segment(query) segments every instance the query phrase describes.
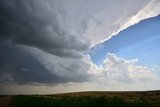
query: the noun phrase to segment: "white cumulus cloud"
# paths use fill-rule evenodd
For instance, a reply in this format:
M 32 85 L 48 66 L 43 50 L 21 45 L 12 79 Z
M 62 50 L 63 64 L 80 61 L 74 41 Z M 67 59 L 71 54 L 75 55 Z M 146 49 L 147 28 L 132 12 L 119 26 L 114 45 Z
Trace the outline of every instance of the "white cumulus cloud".
M 85 61 L 88 61 L 88 64 L 90 64 L 90 73 L 94 74 L 94 78 L 96 82 L 98 80 L 110 81 L 125 82 L 123 83 L 132 82 L 142 81 L 145 82 L 150 81 L 154 81 L 156 77 L 150 68 L 138 65 L 137 66 L 138 59 L 128 60 L 126 60 L 122 58 L 117 58 L 115 54 L 108 53 L 105 60 L 104 59 L 103 64 L 102 66 L 98 66 L 92 63 L 89 57 L 90 56 L 85 56 Z

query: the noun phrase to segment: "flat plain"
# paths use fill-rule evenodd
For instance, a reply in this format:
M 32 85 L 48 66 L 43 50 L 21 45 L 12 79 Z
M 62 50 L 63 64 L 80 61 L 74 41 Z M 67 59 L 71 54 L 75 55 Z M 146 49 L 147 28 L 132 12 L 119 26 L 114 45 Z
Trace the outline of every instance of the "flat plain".
M 0 96 L 0 107 L 160 107 L 160 91 L 156 90 L 157 91 L 100 91 L 80 92 L 76 92 L 68 93 L 44 95 L 23 95 L 5 96 L 6 95 Z

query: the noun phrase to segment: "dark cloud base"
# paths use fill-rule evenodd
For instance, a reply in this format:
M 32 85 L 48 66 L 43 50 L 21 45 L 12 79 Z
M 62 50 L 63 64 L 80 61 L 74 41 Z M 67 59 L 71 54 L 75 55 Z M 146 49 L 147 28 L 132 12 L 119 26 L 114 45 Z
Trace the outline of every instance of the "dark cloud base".
M 1 74 L 0 76 L 3 76 L 3 74 L 11 74 L 11 76 L 9 80 L 7 77 L 5 80 L 1 80 L 1 83 L 8 83 L 12 82 L 20 84 L 25 84 L 34 82 L 41 83 L 63 83 L 71 81 L 75 81 L 74 80 L 70 80 L 68 79 L 62 78 L 53 74 L 42 66 L 40 62 L 34 57 L 17 48 L 15 47 L 17 46 L 12 46 L 12 44 L 5 44 L 0 43 L 0 49 L 4 51 L 0 51 L 0 70 Z M 14 81 L 10 81 L 10 79 L 13 80 Z
M 84 67 L 80 70 L 83 65 L 87 66 L 85 63 L 80 66 L 79 60 L 82 60 L 82 53 L 87 50 L 89 46 L 89 42 L 86 40 L 71 34 L 64 30 L 60 23 L 61 21 L 59 18 L 61 14 L 58 10 L 55 1 L 45 0 L 46 1 L 36 0 L 1 0 L 0 3 L 0 84 L 7 83 L 12 83 L 10 82 L 21 84 L 26 84 L 35 82 L 38 83 L 57 83 L 76 82 L 80 82 L 88 80 L 88 76 L 85 76 L 87 69 Z M 16 46 L 22 46 L 20 45 L 36 48 L 43 51 L 47 54 L 49 54 L 71 62 L 73 58 L 76 62 L 73 64 L 67 66 L 60 66 L 67 72 L 73 72 L 75 78 L 69 78 L 73 75 L 67 77 L 56 74 L 57 71 L 45 69 L 47 68 L 43 65 L 42 65 L 38 58 L 24 51 Z M 58 65 L 65 65 L 65 62 L 61 62 L 59 61 Z M 56 67 L 56 59 L 54 65 Z M 78 71 L 77 77 L 75 76 Z M 62 70 L 57 72 L 63 72 Z

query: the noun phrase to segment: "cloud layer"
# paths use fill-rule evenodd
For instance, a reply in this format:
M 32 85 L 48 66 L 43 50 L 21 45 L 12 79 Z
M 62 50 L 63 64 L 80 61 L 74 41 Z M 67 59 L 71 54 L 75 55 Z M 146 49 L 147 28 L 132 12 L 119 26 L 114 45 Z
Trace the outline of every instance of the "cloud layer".
M 57 1 L 41 1 L 33 0 L 26 1 L 22 0 L 18 1 L 10 0 L 2 0 L 0 4 L 0 15 L 1 13 L 0 21 L 1 25 L 0 30 L 0 39 L 1 43 L 0 44 L 1 50 L 0 55 L 1 59 L 0 64 L 1 62 L 1 79 L 5 75 L 9 75 L 9 77 L 3 78 L 2 82 L 7 81 L 12 81 L 20 83 L 20 84 L 36 82 L 41 83 L 53 83 L 66 82 L 70 81 L 75 82 L 85 81 L 86 80 L 88 65 L 83 62 L 81 58 L 83 53 L 89 48 L 89 40 L 85 39 L 79 35 L 72 35 L 72 33 L 66 31 L 63 25 L 63 20 L 61 19 L 63 15 L 60 11 L 57 6 L 58 6 Z
M 20 44 L 27 45 L 29 46 L 38 48 L 48 53 L 63 57 L 80 57 L 80 52 L 82 52 L 88 49 L 89 44 L 87 40 L 82 38 L 75 35 L 69 34 L 69 32 L 66 32 L 63 25 L 61 25 L 62 22 L 60 17 L 62 16 L 55 6 L 57 6 L 56 2 L 46 1 L 26 1 L 22 0 L 18 1 L 2 0 L 1 3 L 1 28 L 0 35 L 4 40 L 9 39 L 15 44 Z
M 99 40 L 98 43 L 102 43 L 106 41 L 111 38 L 111 37 L 116 35 L 121 31 L 129 27 L 138 23 L 143 20 L 154 17 L 160 15 L 160 1 L 158 0 L 152 0 L 148 1 L 140 1 L 143 2 L 143 5 L 139 6 L 137 5 L 139 7 L 143 6 L 141 7 L 143 8 L 137 11 L 135 10 L 137 9 L 134 9 L 135 13 L 134 12 L 130 12 L 130 14 L 126 14 L 125 12 L 126 17 L 119 17 L 119 19 L 114 25 L 117 25 L 112 27 L 114 28 L 111 28 L 114 30 L 109 30 L 112 32 L 110 33 L 106 33 L 102 40 Z M 132 11 L 132 10 L 131 7 L 136 5 L 132 5 L 129 9 L 131 9 L 130 11 Z M 108 21 L 115 22 L 114 20 L 106 20 Z M 95 42 L 92 46 L 96 45 Z M 141 4 L 139 3 L 138 3 L 139 5 Z M 124 9 L 123 6 L 122 9 Z M 129 2 L 131 3 L 130 0 Z M 105 30 L 104 28 L 103 30 Z
M 102 66 L 98 66 L 92 63 L 89 56 L 87 56 L 85 57 L 86 61 L 87 62 L 91 65 L 90 72 L 97 76 L 97 77 L 93 78 L 97 80 L 101 79 L 107 82 L 108 81 L 126 82 L 127 82 L 131 83 L 129 82 L 143 81 L 145 82 L 154 80 L 156 78 L 151 69 L 143 66 L 136 65 L 136 64 L 138 61 L 138 59 L 130 60 L 126 60 L 121 58 L 117 58 L 115 54 L 108 53 L 105 60 L 104 59 L 103 64 Z
M 77 83 L 89 82 L 95 84 L 98 82 L 103 83 L 107 81 L 118 81 L 122 83 L 138 81 L 143 81 L 154 80 L 152 76 L 148 77 L 148 75 L 152 75 L 150 69 L 145 67 L 136 65 L 136 60 L 128 60 L 118 58 L 113 54 L 108 54 L 103 66 L 99 67 L 92 63 L 89 57 L 86 53 L 91 46 L 107 39 L 122 28 L 126 28 L 129 26 L 134 24 L 143 19 L 157 15 L 159 11 L 159 1 L 139 0 L 130 1 L 126 0 L 119 1 L 117 0 L 100 0 L 96 1 L 88 0 L 68 0 L 70 1 L 62 0 L 1 0 L 0 3 L 0 52 L 0 83 L 1 89 L 5 90 L 4 85 L 16 84 L 17 86 L 32 84 L 66 84 L 72 82 Z M 146 12 L 149 13 L 146 17 Z
M 157 76 L 153 73 L 152 69 L 142 66 L 139 66 L 135 64 L 139 61 L 137 59 L 131 60 L 126 60 L 121 58 L 117 58 L 115 54 L 108 53 L 105 60 L 104 61 L 104 65 L 99 67 L 92 63 L 88 55 L 83 56 L 84 61 L 90 65 L 89 73 L 88 77 L 92 80 L 87 82 L 87 80 L 79 83 L 71 82 L 67 81 L 69 82 L 58 84 L 47 84 L 35 83 L 22 85 L 12 84 L 4 84 L 0 85 L 0 93 L 5 94 L 37 94 L 35 93 L 40 94 L 38 93 L 45 94 L 49 94 L 66 92 L 91 91 L 118 91 L 123 90 L 121 91 L 127 90 L 125 91 L 132 90 L 130 91 L 137 90 L 149 90 L 158 89 L 160 88 L 158 76 Z M 68 75 L 63 72 L 63 75 L 68 76 Z M 80 79 L 84 80 L 84 77 Z M 7 89 L 12 89 L 13 90 L 9 90 Z

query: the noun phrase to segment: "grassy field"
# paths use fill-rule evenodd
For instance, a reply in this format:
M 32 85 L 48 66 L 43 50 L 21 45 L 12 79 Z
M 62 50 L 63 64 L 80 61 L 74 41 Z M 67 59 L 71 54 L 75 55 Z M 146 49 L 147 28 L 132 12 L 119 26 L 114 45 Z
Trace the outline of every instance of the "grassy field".
M 45 95 L 20 95 L 12 96 L 11 100 L 8 106 L 9 107 L 160 107 L 160 91 L 148 91 L 144 92 L 85 92 L 69 93 L 63 94 Z M 0 99 L 5 97 L 6 96 L 2 96 Z

